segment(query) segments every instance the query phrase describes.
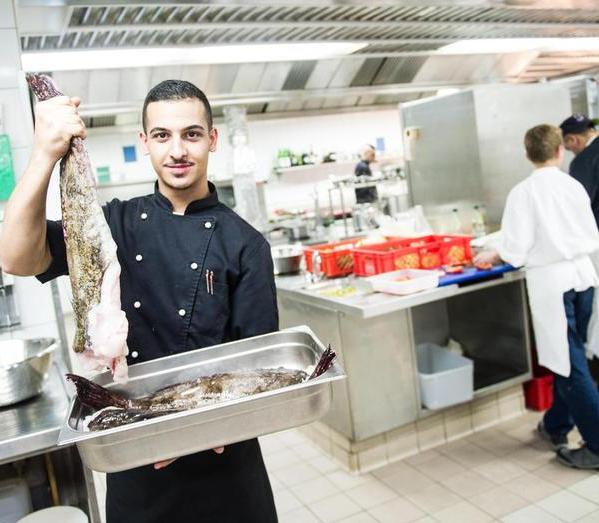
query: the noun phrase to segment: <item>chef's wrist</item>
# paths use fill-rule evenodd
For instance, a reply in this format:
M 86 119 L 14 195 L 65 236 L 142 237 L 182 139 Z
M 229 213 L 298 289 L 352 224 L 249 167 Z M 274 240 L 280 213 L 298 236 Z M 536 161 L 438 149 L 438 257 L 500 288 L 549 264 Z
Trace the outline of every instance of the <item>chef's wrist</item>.
M 60 158 L 56 158 L 52 153 L 42 147 L 38 147 L 34 146 L 28 165 L 28 171 L 33 171 L 39 174 L 43 173 L 45 177 L 49 177 L 53 170 L 56 164 Z

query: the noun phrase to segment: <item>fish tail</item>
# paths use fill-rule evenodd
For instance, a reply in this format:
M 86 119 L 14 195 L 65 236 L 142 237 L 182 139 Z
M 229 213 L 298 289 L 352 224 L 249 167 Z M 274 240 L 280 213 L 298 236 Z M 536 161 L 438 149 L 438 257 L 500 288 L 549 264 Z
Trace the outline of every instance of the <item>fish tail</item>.
M 332 366 L 334 361 L 336 357 L 336 353 L 332 350 L 330 344 L 329 345 L 325 352 L 323 353 L 314 370 L 308 379 L 312 379 L 317 377 L 323 374 Z
M 77 391 L 77 395 L 81 403 L 91 408 L 100 409 L 111 406 L 125 408 L 129 407 L 130 403 L 127 399 L 120 395 L 112 392 L 105 388 L 81 376 L 70 373 L 66 375 L 67 379 L 74 383 Z

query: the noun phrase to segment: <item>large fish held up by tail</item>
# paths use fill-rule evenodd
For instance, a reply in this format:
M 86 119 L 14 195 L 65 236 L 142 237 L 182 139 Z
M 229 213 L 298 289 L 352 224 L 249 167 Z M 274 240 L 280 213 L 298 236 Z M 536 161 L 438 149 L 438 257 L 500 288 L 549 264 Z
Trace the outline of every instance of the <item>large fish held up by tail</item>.
M 117 258 L 117 248 L 97 198 L 96 185 L 86 147 L 82 138 L 74 137 L 71 141 L 70 148 L 60 163 L 60 188 L 63 230 L 65 239 L 68 265 L 73 297 L 73 307 L 76 320 L 76 332 L 72 349 L 79 355 L 85 370 L 111 369 L 115 381 L 126 382 L 128 375 L 126 357 L 128 353 L 126 341 L 128 329 L 128 324 L 125 313 L 121 310 L 120 295 L 120 265 Z M 38 100 L 43 101 L 62 94 L 47 75 L 29 74 L 26 80 Z

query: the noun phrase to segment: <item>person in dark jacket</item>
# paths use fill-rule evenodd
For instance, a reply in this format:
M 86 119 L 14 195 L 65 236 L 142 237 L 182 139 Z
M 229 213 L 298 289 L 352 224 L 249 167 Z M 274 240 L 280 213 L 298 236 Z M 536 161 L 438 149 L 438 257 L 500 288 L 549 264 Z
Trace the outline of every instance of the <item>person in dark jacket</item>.
M 375 148 L 371 145 L 365 145 L 362 150 L 360 157 L 360 161 L 356 164 L 354 172 L 355 176 L 371 176 L 372 174 L 370 167 L 370 164 L 374 162 L 376 157 L 376 153 Z
M 360 161 L 355 165 L 354 175 L 357 177 L 371 177 L 372 175 L 370 164 L 374 162 L 376 158 L 376 153 L 375 148 L 371 145 L 365 145 L 361 152 Z M 356 203 L 360 204 L 367 203 L 372 203 L 376 201 L 378 197 L 376 186 L 369 186 L 365 187 L 356 187 L 355 189 Z
M 572 115 L 560 124 L 565 148 L 576 156 L 570 164 L 569 173 L 584 186 L 591 199 L 591 204 L 596 221 L 599 226 L 599 140 L 597 140 L 598 133 L 592 120 L 583 115 Z
M 564 120 L 560 125 L 565 148 L 575 155 L 569 166 L 569 174 L 582 184 L 589 195 L 592 209 L 596 222 L 599 227 L 599 145 L 598 134 L 593 121 L 584 115 L 576 114 Z M 589 367 L 594 380 L 599 386 L 599 358 L 594 356 L 589 362 Z
M 143 130 L 139 137 L 158 177 L 153 194 L 124 201 L 112 200 L 103 209 L 116 244 L 121 270 L 121 303 L 129 322 L 127 363 L 132 364 L 278 330 L 278 314 L 270 247 L 261 234 L 219 201 L 215 186 L 207 181 L 208 155 L 216 149 L 218 134 L 213 125 L 211 107 L 203 92 L 189 82 L 170 80 L 158 84 L 148 93 L 143 108 Z M 277 517 L 271 488 L 257 439 L 109 475 L 107 475 L 107 523 L 179 523 L 195 521 L 206 523 L 276 523 Z M 76 111 L 79 100 L 60 97 L 37 104 L 35 137 L 31 161 L 8 204 L 1 245 L 3 269 L 13 274 L 36 275 L 42 283 L 68 273 L 62 223 L 45 219 L 46 192 L 53 166 L 66 153 L 71 136 L 85 137 L 85 129 Z

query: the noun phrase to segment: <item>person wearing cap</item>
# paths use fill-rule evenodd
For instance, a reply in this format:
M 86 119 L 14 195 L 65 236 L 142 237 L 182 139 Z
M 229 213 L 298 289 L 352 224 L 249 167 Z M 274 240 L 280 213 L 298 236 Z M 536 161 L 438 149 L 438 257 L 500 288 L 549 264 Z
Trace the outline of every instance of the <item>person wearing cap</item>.
M 554 403 L 538 424 L 538 433 L 557 451 L 558 462 L 571 467 L 585 469 L 599 469 L 599 392 L 592 380 L 587 363 L 584 343 L 594 300 L 594 287 L 599 286 L 599 278 L 590 256 L 599 250 L 599 231 L 592 213 L 588 194 L 580 183 L 559 169 L 563 159 L 562 137 L 558 128 L 550 125 L 539 125 L 527 131 L 524 141 L 527 158 L 535 165 L 532 174 L 513 188 L 508 195 L 502 219 L 500 238 L 495 249 L 485 250 L 474 259 L 475 264 L 496 262 L 502 259 L 516 267 L 525 267 L 527 288 L 540 364 L 550 369 L 554 375 Z M 568 434 L 576 426 L 587 444 L 575 449 L 568 448 Z M 591 343 L 591 348 L 599 351 L 599 343 Z
M 596 140 L 598 134 L 593 121 L 584 115 L 576 114 L 564 120 L 560 125 L 565 148 L 576 156 L 570 164 L 569 173 L 584 186 L 591 200 L 591 205 L 596 222 L 599 227 L 599 140 Z M 599 358 L 593 357 L 589 360 L 590 370 L 595 382 L 599 385 Z M 595 312 L 591 325 L 593 329 L 599 328 L 599 322 Z M 599 262 L 595 260 L 596 266 L 599 267 Z
M 565 148 L 575 155 L 569 167 L 570 175 L 582 184 L 589 195 L 594 216 L 599 226 L 599 140 L 596 140 L 598 133 L 592 120 L 583 115 L 576 114 L 565 119 L 560 125 Z

